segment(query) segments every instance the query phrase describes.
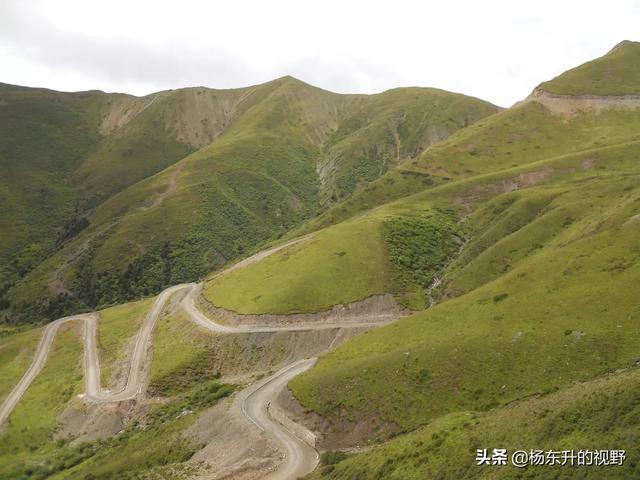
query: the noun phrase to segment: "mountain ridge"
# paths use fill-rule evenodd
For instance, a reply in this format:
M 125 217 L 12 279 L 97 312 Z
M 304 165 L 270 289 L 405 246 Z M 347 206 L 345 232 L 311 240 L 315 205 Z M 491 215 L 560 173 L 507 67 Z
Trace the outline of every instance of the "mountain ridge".
M 180 278 L 195 280 L 195 255 L 205 255 L 199 275 L 263 241 L 346 196 L 359 185 L 373 179 L 422 148 L 498 109 L 483 101 L 434 89 L 397 89 L 376 95 L 338 95 L 287 76 L 259 85 L 237 89 L 217 90 L 197 87 L 164 91 L 141 97 L 96 92 L 62 93 L 45 90 L 3 86 L 4 99 L 17 113 L 31 104 L 54 111 L 62 101 L 74 105 L 68 115 L 85 126 L 91 139 L 78 164 L 68 167 L 59 180 L 66 190 L 65 213 L 54 216 L 65 220 L 54 229 L 41 220 L 23 228 L 22 239 L 31 236 L 34 247 L 28 252 L 16 231 L 13 256 L 19 260 L 15 267 L 9 265 L 0 279 L 4 300 L 19 306 L 11 310 L 50 308 L 59 313 L 58 307 L 34 307 L 34 299 L 47 291 L 44 272 L 58 271 L 69 259 L 81 269 L 101 269 L 121 276 L 138 259 L 151 254 L 161 270 L 169 257 L 160 257 L 162 248 L 180 249 L 189 265 Z M 77 269 L 64 267 L 66 280 L 58 277 L 56 291 L 72 293 L 47 305 L 75 304 L 74 289 L 67 284 L 76 282 Z M 181 235 L 159 227 L 163 213 L 168 208 L 176 219 L 194 205 L 197 213 L 177 222 L 189 231 Z M 216 218 L 220 238 L 227 238 L 222 249 L 213 250 L 204 225 L 213 221 L 207 216 Z M 77 129 L 68 129 L 55 136 L 65 142 L 75 137 Z M 9 150 L 4 164 L 12 170 L 18 157 Z M 228 212 L 202 210 L 214 204 L 226 205 Z M 239 241 L 236 222 L 245 224 L 244 240 Z M 30 190 L 32 179 L 25 173 L 23 190 Z M 271 191 L 270 199 L 257 203 L 265 189 Z M 149 239 L 145 232 L 152 223 L 157 234 Z M 23 128 L 19 117 L 15 118 L 10 129 Z M 36 159 L 25 156 L 25 168 Z M 67 247 L 78 235 L 78 247 Z M 35 198 L 27 209 L 37 211 Z M 106 260 L 88 260 L 94 254 Z M 33 269 L 44 260 L 40 273 Z M 140 269 L 136 275 L 150 276 Z M 96 277 L 83 283 L 96 283 Z

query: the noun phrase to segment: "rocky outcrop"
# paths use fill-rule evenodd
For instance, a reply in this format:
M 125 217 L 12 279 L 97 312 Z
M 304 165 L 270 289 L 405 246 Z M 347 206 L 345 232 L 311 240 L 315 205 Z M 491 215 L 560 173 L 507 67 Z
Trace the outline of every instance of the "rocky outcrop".
M 552 93 L 544 90 L 540 88 L 536 88 L 522 103 L 534 101 L 540 103 L 553 113 L 557 115 L 568 117 L 575 115 L 582 112 L 593 112 L 598 113 L 602 111 L 614 108 L 623 109 L 633 109 L 640 108 L 640 94 L 628 95 L 564 95 Z

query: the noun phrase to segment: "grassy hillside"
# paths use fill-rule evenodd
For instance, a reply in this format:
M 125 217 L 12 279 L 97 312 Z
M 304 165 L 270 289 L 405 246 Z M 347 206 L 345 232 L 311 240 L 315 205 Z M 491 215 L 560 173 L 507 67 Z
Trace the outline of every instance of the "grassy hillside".
M 0 341 L 0 398 L 5 399 L 30 365 L 42 333 L 42 329 L 31 329 L 20 332 L 12 332 Z
M 543 183 L 565 179 L 587 179 L 604 169 L 622 168 L 634 173 L 632 158 L 640 136 L 637 129 L 639 118 L 636 110 L 612 110 L 597 114 L 576 115 L 570 122 L 554 116 L 538 103 L 531 102 L 480 121 L 432 147 L 416 159 L 399 166 L 350 198 L 293 233 L 307 232 L 336 223 L 317 232 L 317 240 L 300 244 L 263 261 L 209 282 L 204 295 L 215 304 L 244 313 L 286 313 L 324 309 L 334 304 L 358 300 L 383 291 L 396 293 L 402 302 L 415 308 L 424 308 L 426 300 L 423 292 L 415 284 L 400 280 L 388 259 L 389 246 L 382 242 L 382 224 L 396 216 L 426 216 L 436 208 L 453 209 L 457 218 L 468 220 L 465 229 L 482 231 L 482 241 L 474 239 L 465 248 L 458 262 L 471 262 L 458 274 L 459 280 L 452 288 L 455 292 L 468 291 L 504 273 L 504 264 L 516 261 L 516 253 L 507 254 L 497 246 L 493 258 L 486 254 L 477 258 L 488 241 L 496 241 L 532 219 L 549 204 L 557 192 L 537 190 L 522 198 L 515 192 L 507 196 L 504 202 L 519 200 L 510 211 L 510 217 L 497 221 L 494 212 L 506 208 L 491 204 L 469 217 L 479 200 Z M 533 251 L 547 231 L 530 229 L 517 246 L 520 257 Z M 558 229 L 565 220 L 559 208 L 554 215 L 546 216 L 547 228 Z M 434 263 L 432 271 L 437 271 L 456 250 L 450 248 L 445 256 Z M 516 239 L 510 238 L 504 244 L 516 243 Z M 457 234 L 460 238 L 468 235 L 464 231 Z
M 568 95 L 617 95 L 640 94 L 640 72 L 638 68 L 640 61 L 640 42 L 623 41 L 604 56 L 570 70 L 551 80 L 540 85 L 541 89 L 552 93 Z
M 61 329 L 54 343 L 49 361 L 19 403 L 2 435 L 2 442 L 0 442 L 0 477 L 5 478 L 26 478 L 39 468 L 33 464 L 43 456 L 53 455 L 57 448 L 53 438 L 57 423 L 56 418 L 74 394 L 80 393 L 82 386 L 82 369 L 81 364 L 82 348 L 80 340 L 81 331 L 77 325 L 67 325 Z M 45 478 L 40 475 L 35 478 Z
M 110 134 L 85 158 L 83 163 L 74 173 L 73 177 L 79 199 L 80 206 L 85 212 L 95 207 L 119 191 L 162 170 L 194 151 L 194 148 L 176 138 L 175 133 L 167 131 L 166 119 L 171 117 L 172 112 L 168 111 L 171 106 L 171 97 L 158 95 L 159 99 L 154 102 L 156 98 L 146 99 L 149 105 L 133 119 Z
M 536 396 L 487 412 L 460 412 L 442 416 L 425 427 L 356 456 L 340 454 L 324 455 L 319 468 L 307 478 L 341 480 L 358 478 L 411 480 L 428 478 L 503 479 L 521 478 L 606 479 L 634 478 L 638 476 L 638 434 L 635 424 L 639 414 L 637 397 L 640 373 L 634 368 L 566 387 L 556 392 Z M 510 454 L 518 449 L 528 452 L 532 450 L 555 451 L 587 449 L 594 450 L 626 450 L 626 460 L 623 466 L 556 466 L 540 465 L 521 470 L 512 466 L 476 466 L 476 452 L 477 448 L 506 448 Z
M 81 95 L 67 94 L 38 89 L 30 89 L 0 84 L 0 104 L 2 108 L 0 120 L 0 202 L 3 207 L 0 221 L 0 292 L 4 293 L 7 283 L 12 282 L 30 270 L 73 231 L 76 212 L 74 189 L 69 179 L 72 173 L 96 144 L 98 137 L 92 106 L 99 102 L 99 93 L 89 92 Z
M 626 222 L 640 212 L 633 178 L 624 183 L 617 177 L 615 186 L 589 184 L 582 191 L 611 197 L 612 203 L 603 205 L 601 215 L 584 215 L 585 211 L 593 208 L 588 197 L 576 206 L 574 194 L 559 195 L 544 216 L 540 215 L 510 235 L 510 245 L 496 246 L 500 253 L 492 268 L 503 272 L 496 280 L 484 279 L 483 285 L 466 294 L 397 324 L 368 333 L 341 347 L 325 358 L 311 371 L 293 382 L 294 391 L 306 406 L 327 415 L 343 415 L 396 423 L 403 429 L 412 429 L 445 413 L 465 409 L 483 410 L 534 393 L 631 365 L 636 359 L 636 318 L 640 304 L 632 288 L 640 275 L 640 252 L 634 245 L 640 225 Z M 532 241 L 525 250 L 514 248 L 518 243 L 515 237 Z M 622 211 L 615 218 L 609 219 L 613 210 Z M 555 231 L 548 226 L 555 221 L 558 227 Z M 544 235 L 531 235 L 536 231 L 544 230 Z
M 349 218 L 364 211 L 416 193 L 462 179 L 468 179 L 535 163 L 539 161 L 573 153 L 586 152 L 640 138 L 637 132 L 637 114 L 631 110 L 609 110 L 597 115 L 578 115 L 569 122 L 554 115 L 537 102 L 533 101 L 495 114 L 461 130 L 430 148 L 416 158 L 397 167 L 359 191 L 343 202 L 337 204 L 296 231 L 292 235 L 302 234 Z
M 95 119 L 99 134 L 133 146 L 156 134 L 191 153 L 175 161 L 152 150 L 139 166 L 140 181 L 115 187 L 87 217 L 88 222 L 5 295 L 15 313 L 35 319 L 151 295 L 165 286 L 209 274 L 203 296 L 216 305 L 244 313 L 313 312 L 387 292 L 416 312 L 410 317 L 355 337 L 321 358 L 315 366 L 288 385 L 306 410 L 323 416 L 321 444 L 333 448 L 373 446 L 358 453 L 326 452 L 312 479 L 523 478 L 633 478 L 638 476 L 638 356 L 640 309 L 640 171 L 638 163 L 640 109 L 614 109 L 557 117 L 534 100 L 492 115 L 494 107 L 476 100 L 429 89 L 400 89 L 373 96 L 339 96 L 288 78 L 233 92 L 166 92 L 141 100 L 121 96 Z M 56 415 L 80 387 L 78 332 L 72 328 L 56 341 L 56 356 L 24 399 L 0 449 L 0 477 L 117 478 L 176 475 L 197 448 L 179 437 L 199 412 L 233 389 L 217 382 L 216 359 L 247 363 L 240 344 L 218 345 L 177 313 L 160 320 L 151 370 L 152 395 L 169 397 L 115 438 L 80 446 L 53 442 Z M 553 468 L 477 467 L 474 460 L 477 448 L 540 449 L 626 449 L 628 459 L 623 467 Z M 626 64 L 635 65 L 636 44 L 624 43 L 608 55 L 551 81 L 558 94 L 564 81 L 575 94 L 614 94 L 638 84 Z M 99 341 L 107 363 L 113 365 L 123 353 L 151 299 L 104 310 Z M 0 342 L 5 393 L 35 346 L 36 331 L 8 333 Z M 275 242 L 307 232 L 307 239 L 239 270 L 215 277 L 215 269 L 267 242 Z M 110 173 L 128 164 L 119 153 L 109 168 L 73 169 L 89 191 L 97 192 Z M 199 95 L 207 98 L 209 127 L 193 130 L 193 118 L 187 114 Z M 161 112 L 165 120 L 136 131 L 136 121 L 153 123 Z M 38 411 L 34 396 L 45 395 L 48 402 Z M 97 160 L 104 153 L 102 143 L 92 153 Z M 196 415 L 178 416 L 188 406 Z
M 600 448 L 593 445 L 622 443 L 631 452 L 635 451 L 635 436 L 623 426 L 627 415 L 634 415 L 633 389 L 625 383 L 636 374 L 614 382 L 616 394 L 604 388 L 577 400 L 572 393 L 574 382 L 588 382 L 623 369 L 636 367 L 637 324 L 640 305 L 634 286 L 640 279 L 640 249 L 636 246 L 640 230 L 640 174 L 636 160 L 640 114 L 637 110 L 613 110 L 598 114 L 582 114 L 559 123 L 534 102 L 494 116 L 464 130 L 426 152 L 415 164 L 432 173 L 448 160 L 449 165 L 471 165 L 476 160 L 460 155 L 443 156 L 463 139 L 472 140 L 482 162 L 477 167 L 492 166 L 492 172 L 458 177 L 375 210 L 424 208 L 425 203 L 442 202 L 456 209 L 467 241 L 460 255 L 448 266 L 437 295 L 446 302 L 392 325 L 365 333 L 322 358 L 314 368 L 292 381 L 290 387 L 306 408 L 326 416 L 336 432 L 358 425 L 364 442 L 385 439 L 391 433 L 416 432 L 373 450 L 320 470 L 314 478 L 487 478 L 490 472 L 473 469 L 475 448 L 499 448 L 485 443 L 486 438 L 517 448 Z M 529 135 L 502 142 L 506 132 L 516 130 L 527 124 Z M 554 420 L 525 421 L 527 411 L 542 411 Z M 595 478 L 626 478 L 618 470 L 590 473 Z M 525 399 L 558 391 L 558 403 Z M 520 478 L 514 471 L 505 468 L 489 478 Z M 531 470 L 523 478 L 548 478 L 545 470 Z M 498 165 L 507 147 L 516 161 Z M 378 198 L 385 199 L 385 176 L 378 182 Z M 584 478 L 584 470 L 577 470 L 565 478 Z M 391 196 L 404 194 L 389 181 Z M 631 461 L 624 473 L 634 471 L 636 463 Z
M 288 313 L 326 310 L 339 303 L 345 304 L 394 289 L 394 284 L 391 275 L 391 266 L 384 248 L 381 221 L 364 218 L 330 228 L 307 241 L 279 252 L 258 263 L 222 276 L 207 283 L 204 294 L 212 303 L 243 313 Z
M 114 371 L 120 373 L 119 378 L 124 378 L 128 369 L 122 367 L 123 363 L 127 367 L 131 359 L 131 350 L 143 322 L 153 304 L 155 298 L 149 298 L 141 301 L 129 303 L 109 308 L 100 312 L 100 327 L 98 331 L 98 343 L 101 366 L 101 381 L 104 388 L 116 389 L 114 382 Z
M 337 200 L 345 198 L 357 188 L 374 180 L 390 169 L 415 157 L 431 145 L 448 137 L 452 133 L 473 123 L 479 119 L 496 112 L 498 108 L 465 96 L 435 89 L 419 88 L 398 88 L 368 97 L 362 96 L 354 98 L 338 127 L 330 136 L 323 149 L 323 157 L 318 165 L 322 188 L 321 192 L 323 204 L 329 205 Z
M 68 312 L 95 308 L 149 295 L 173 283 L 194 280 L 266 242 L 275 239 L 312 216 L 329 203 L 379 175 L 391 167 L 416 155 L 422 148 L 497 110 L 489 104 L 469 97 L 431 89 L 400 89 L 373 96 L 340 95 L 315 88 L 287 76 L 269 83 L 239 90 L 217 91 L 199 88 L 164 92 L 141 98 L 118 95 L 100 99 L 98 111 L 98 132 L 105 137 L 74 172 L 79 223 L 55 252 L 33 269 L 26 269 L 4 296 L 4 307 L 9 306 L 8 318 L 14 322 L 53 318 Z
M 212 279 L 205 284 L 204 295 L 212 304 L 243 313 L 269 313 L 284 314 L 327 310 L 337 304 L 348 304 L 376 294 L 393 293 L 406 305 L 419 308 L 425 306 L 426 300 L 424 289 L 430 285 L 435 274 L 457 250 L 456 234 L 451 213 L 423 207 L 420 211 L 411 210 L 408 216 L 403 210 L 383 209 L 322 230 L 309 239 L 281 251 L 259 262 Z

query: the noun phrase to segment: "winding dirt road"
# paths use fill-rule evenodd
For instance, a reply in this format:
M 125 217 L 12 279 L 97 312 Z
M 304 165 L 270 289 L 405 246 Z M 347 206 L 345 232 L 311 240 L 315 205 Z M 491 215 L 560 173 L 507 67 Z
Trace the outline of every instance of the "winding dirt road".
M 234 327 L 217 323 L 198 310 L 196 301 L 202 288 L 202 284 L 190 283 L 169 287 L 158 296 L 144 320 L 136 338 L 126 383 L 123 389 L 115 392 L 103 389 L 100 382 L 100 363 L 97 341 L 99 314 L 94 313 L 65 317 L 54 321 L 46 326 L 30 367 L 0 407 L 0 425 L 7 421 L 21 398 L 44 366 L 60 326 L 73 321 L 83 322 L 85 388 L 84 401 L 88 403 L 113 403 L 132 399 L 144 395 L 145 369 L 154 329 L 165 306 L 172 295 L 180 291 L 187 290 L 180 306 L 196 324 L 214 333 L 223 334 L 313 330 L 341 328 L 358 328 L 376 326 L 387 322 L 340 322 L 282 326 L 244 326 Z M 316 358 L 300 360 L 284 368 L 272 376 L 255 384 L 240 392 L 241 408 L 245 417 L 279 447 L 285 458 L 279 468 L 268 476 L 268 480 L 292 480 L 311 472 L 318 464 L 318 454 L 310 444 L 302 440 L 282 423 L 274 419 L 269 412 L 269 406 L 292 378 L 311 367 L 316 362 Z M 303 237 L 280 246 L 261 252 L 229 268 L 218 275 L 243 267 L 307 238 Z M 296 426 L 305 431 L 303 426 Z
M 76 320 L 84 321 L 90 323 L 95 322 L 95 315 L 77 315 L 79 316 L 65 317 L 52 322 L 45 327 L 43 335 L 38 346 L 32 363 L 27 371 L 5 400 L 0 408 L 0 425 L 6 421 L 22 396 L 44 366 L 54 339 L 60 326 L 65 323 Z M 87 371 L 87 376 L 96 374 L 96 371 Z
M 98 403 L 117 402 L 135 398 L 141 391 L 143 383 L 141 377 L 148 347 L 150 346 L 152 334 L 160 314 L 170 296 L 180 290 L 187 288 L 193 288 L 193 284 L 184 284 L 171 287 L 162 292 L 158 297 L 144 320 L 136 339 L 126 385 L 121 391 L 113 392 L 101 389 L 100 378 L 100 364 L 97 343 L 97 333 L 99 318 L 97 313 L 79 315 L 61 318 L 47 325 L 38 346 L 32 363 L 27 371 L 0 407 L 0 425 L 7 421 L 18 402 L 44 366 L 48 357 L 56 335 L 61 325 L 74 321 L 80 321 L 84 323 L 84 357 L 85 389 L 84 400 L 91 403 Z
M 254 333 L 372 327 L 389 321 L 339 322 L 278 326 L 263 325 L 235 327 L 216 323 L 197 308 L 197 300 L 203 286 L 194 282 L 169 287 L 159 295 L 142 323 L 134 346 L 126 384 L 121 390 L 114 392 L 102 388 L 100 384 L 100 358 L 97 345 L 99 314 L 91 313 L 61 318 L 52 322 L 46 326 L 30 367 L 0 407 L 0 425 L 6 422 L 22 397 L 44 366 L 59 328 L 66 323 L 75 321 L 84 322 L 84 362 L 85 386 L 84 401 L 88 403 L 114 403 L 132 399 L 144 395 L 146 365 L 155 327 L 162 312 L 170 297 L 180 291 L 187 290 L 180 305 L 194 323 L 216 334 Z M 244 416 L 278 446 L 285 458 L 278 468 L 266 477 L 270 480 L 292 480 L 311 472 L 318 463 L 318 454 L 311 444 L 299 437 L 314 438 L 312 433 L 288 419 L 282 422 L 275 419 L 269 412 L 269 407 L 292 378 L 313 366 L 316 358 L 298 361 L 284 368 L 272 376 L 245 389 L 238 394 L 238 404 Z M 310 239 L 310 235 L 258 253 L 220 272 L 216 276 L 247 266 L 291 245 Z M 293 432 L 292 424 L 298 434 Z
M 301 439 L 284 425 L 273 418 L 269 412 L 270 405 L 291 379 L 315 365 L 316 358 L 301 360 L 283 368 L 272 376 L 253 385 L 241 393 L 242 397 L 241 402 L 242 413 L 259 429 L 273 441 L 284 454 L 284 460 L 276 470 L 265 478 L 269 480 L 280 480 L 297 479 L 313 471 L 318 464 L 319 456 L 314 447 Z

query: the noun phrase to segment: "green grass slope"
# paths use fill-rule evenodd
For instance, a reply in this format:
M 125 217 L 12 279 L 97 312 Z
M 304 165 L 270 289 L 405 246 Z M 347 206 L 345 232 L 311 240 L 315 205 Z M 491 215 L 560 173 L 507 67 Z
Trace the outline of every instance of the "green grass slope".
M 204 296 L 214 304 L 242 313 L 279 313 L 283 314 L 326 310 L 337 304 L 346 304 L 374 294 L 381 294 L 394 289 L 391 264 L 386 253 L 382 236 L 382 223 L 377 219 L 363 218 L 327 229 L 308 240 L 277 253 L 258 263 L 214 279 L 205 286 Z
M 605 55 L 601 57 L 570 70 L 547 82 L 542 83 L 539 88 L 552 93 L 567 95 L 619 95 L 640 94 L 640 72 L 638 68 L 640 61 L 640 42 L 623 41 Z
M 0 104 L 2 108 L 0 120 L 0 202 L 3 207 L 0 219 L 0 290 L 3 294 L 7 283 L 14 281 L 31 269 L 62 241 L 73 227 L 73 221 L 76 215 L 74 189 L 69 179 L 73 171 L 81 164 L 83 159 L 95 146 L 99 138 L 92 106 L 99 102 L 99 95 L 96 91 L 83 94 L 67 94 L 40 89 L 30 89 L 0 84 Z
M 464 295 L 394 325 L 370 332 L 342 346 L 319 362 L 318 366 L 292 383 L 294 392 L 307 407 L 330 416 L 350 416 L 397 424 L 402 429 L 412 429 L 448 412 L 466 409 L 483 410 L 529 395 L 630 365 L 636 360 L 638 300 L 633 286 L 640 275 L 640 251 L 634 246 L 640 224 L 626 224 L 638 211 L 638 192 L 633 186 L 637 177 L 614 186 L 589 184 L 583 191 L 612 197 L 613 203 L 601 206 L 600 216 L 584 214 L 593 207 L 589 198 L 567 211 L 565 204 L 573 199 L 571 193 L 557 198 L 546 215 L 559 217 L 557 231 L 548 228 L 549 218 L 539 217 L 510 235 L 533 240 L 530 251 L 523 252 L 501 245 L 499 261 L 506 255 L 525 258 L 496 268 L 507 272 Z M 543 238 L 532 236 L 531 231 L 543 229 Z M 613 219 L 609 218 L 613 210 L 621 211 Z
M 62 328 L 54 342 L 50 357 L 43 370 L 30 387 L 15 409 L 7 426 L 2 433 L 2 441 L 0 441 L 0 477 L 5 478 L 27 478 L 38 470 L 38 460 L 52 454 L 58 448 L 53 438 L 57 423 L 56 418 L 73 395 L 80 393 L 82 386 L 82 368 L 81 364 L 82 348 L 80 337 L 81 333 L 77 325 L 69 325 Z M 35 478 L 45 478 L 43 475 Z
M 632 158 L 640 136 L 637 132 L 638 112 L 633 110 L 612 110 L 596 114 L 579 114 L 569 121 L 552 115 L 540 104 L 531 102 L 480 121 L 432 147 L 419 157 L 396 168 L 355 195 L 294 232 L 308 232 L 324 227 L 317 232 L 317 242 L 302 243 L 251 266 L 216 279 L 208 284 L 204 295 L 215 304 L 244 313 L 286 313 L 324 309 L 334 304 L 361 299 L 384 290 L 395 293 L 406 305 L 418 308 L 425 306 L 424 285 L 402 281 L 387 259 L 390 246 L 381 241 L 382 224 L 395 216 L 427 216 L 437 208 L 454 209 L 458 218 L 467 217 L 479 199 L 561 178 L 587 178 L 605 168 L 614 169 L 622 158 L 625 171 L 633 171 Z M 470 218 L 466 229 L 483 221 L 483 242 L 496 241 L 497 236 L 509 234 L 516 224 L 528 221 L 550 202 L 555 193 L 542 191 L 522 199 L 512 210 L 513 218 L 497 221 L 492 211 L 503 207 L 492 205 Z M 498 261 L 487 255 L 477 258 L 480 244 L 474 241 L 463 251 L 461 259 L 471 262 L 457 284 L 454 291 L 467 291 L 502 273 L 504 266 L 496 267 Z M 520 256 L 530 252 L 540 242 L 532 237 L 524 237 L 518 246 Z M 545 218 L 551 228 L 558 228 L 565 221 L 558 212 Z M 507 255 L 496 247 L 495 251 L 502 264 L 515 262 L 516 254 Z M 455 250 L 434 263 L 432 271 L 440 269 Z M 369 230 L 366 235 L 358 234 L 365 224 Z M 545 231 L 538 229 L 536 238 L 541 240 Z M 487 272 L 467 273 L 480 268 Z M 518 197 L 514 192 L 505 202 Z M 466 232 L 458 232 L 458 237 L 464 237 Z M 338 257 L 340 251 L 351 253 Z M 339 272 L 351 272 L 345 277 Z
M 212 304 L 245 314 L 285 314 L 324 311 L 338 304 L 348 304 L 378 294 L 393 293 L 405 305 L 416 308 L 424 307 L 426 303 L 425 289 L 431 284 L 435 275 L 456 252 L 459 241 L 451 212 L 425 205 L 419 209 L 393 208 L 383 209 L 319 231 L 308 239 L 274 254 L 256 263 L 212 279 L 205 284 L 204 295 Z
M 341 480 L 361 478 L 372 479 L 413 480 L 428 478 L 457 479 L 511 479 L 515 478 L 538 479 L 558 478 L 567 479 L 612 479 L 635 478 L 639 475 L 637 418 L 640 414 L 637 397 L 640 377 L 637 367 L 566 387 L 556 392 L 531 397 L 488 412 L 460 412 L 442 416 L 425 427 L 370 450 L 360 455 L 328 454 L 322 457 L 319 469 L 306 478 Z M 626 460 L 622 466 L 577 466 L 559 466 L 539 465 L 521 469 L 511 466 L 476 465 L 476 451 L 480 449 L 506 448 L 508 452 L 539 450 L 548 451 L 579 450 L 626 450 Z
M 461 137 L 475 138 L 474 147 L 493 172 L 453 178 L 373 211 L 418 209 L 437 202 L 456 209 L 466 242 L 463 251 L 447 267 L 436 295 L 447 301 L 400 322 L 361 335 L 321 359 L 313 369 L 290 382 L 290 388 L 306 408 L 324 415 L 337 431 L 359 425 L 365 442 L 383 440 L 392 432 L 417 432 L 323 470 L 326 478 L 494 478 L 547 478 L 548 471 L 530 469 L 522 476 L 508 469 L 498 472 L 473 470 L 475 448 L 485 448 L 483 434 L 512 446 L 539 448 L 518 439 L 533 439 L 550 448 L 553 443 L 596 448 L 600 438 L 609 446 L 618 441 L 633 452 L 635 438 L 624 425 L 626 415 L 633 415 L 632 389 L 602 398 L 606 389 L 581 404 L 567 394 L 568 406 L 551 410 L 556 431 L 549 433 L 547 421 L 509 421 L 512 403 L 558 390 L 569 392 L 575 382 L 586 382 L 636 365 L 640 303 L 634 287 L 640 279 L 640 194 L 637 158 L 639 110 L 611 110 L 599 114 L 584 113 L 558 123 L 533 102 L 477 123 L 424 153 L 423 171 L 433 172 L 440 157 L 433 154 L 441 148 L 448 149 Z M 502 143 L 504 132 L 521 127 L 528 124 L 531 134 Z M 625 478 L 619 470 L 599 471 L 592 478 Z M 497 165 L 507 149 L 523 160 Z M 453 155 L 447 158 L 452 166 L 460 159 L 469 165 L 473 160 Z M 468 415 L 481 419 L 478 429 L 468 422 Z M 585 470 L 576 470 L 573 477 L 565 470 L 566 478 L 582 478 Z M 466 461 L 450 455 L 466 450 Z M 583 408 L 591 414 L 578 418 L 574 415 Z M 509 113 L 520 120 L 502 121 Z M 449 449 L 438 447 L 450 437 Z M 547 117 L 554 129 L 545 130 Z M 601 414 L 594 412 L 598 407 L 609 409 Z M 485 129 L 491 124 L 493 137 Z
M 323 157 L 318 166 L 322 185 L 321 200 L 325 205 L 346 197 L 359 187 L 373 181 L 390 169 L 415 157 L 431 145 L 446 138 L 454 132 L 498 111 L 498 108 L 472 98 L 440 90 L 414 87 L 393 89 L 373 96 L 359 96 L 352 101 L 338 127 L 331 135 L 323 147 Z
M 113 389 L 114 369 L 123 364 L 127 365 L 131 360 L 131 350 L 144 320 L 153 304 L 155 298 L 149 298 L 144 300 L 111 307 L 100 312 L 100 326 L 98 332 L 98 344 L 101 366 L 101 381 L 103 387 Z M 119 374 L 123 373 L 121 368 Z M 124 372 L 128 372 L 125 368 Z
M 20 332 L 9 333 L 4 339 L 0 340 L 0 399 L 6 398 L 30 365 L 42 333 L 42 329 L 31 329 Z
M 609 110 L 597 115 L 585 114 L 576 116 L 569 121 L 554 115 L 539 103 L 532 101 L 501 112 L 481 120 L 429 148 L 416 158 L 401 165 L 356 192 L 346 200 L 334 206 L 296 231 L 292 235 L 303 234 L 331 224 L 339 222 L 373 208 L 403 197 L 459 180 L 533 164 L 539 161 L 568 154 L 583 152 L 640 138 L 637 133 L 637 114 L 632 110 Z

